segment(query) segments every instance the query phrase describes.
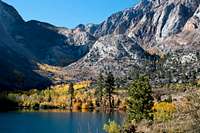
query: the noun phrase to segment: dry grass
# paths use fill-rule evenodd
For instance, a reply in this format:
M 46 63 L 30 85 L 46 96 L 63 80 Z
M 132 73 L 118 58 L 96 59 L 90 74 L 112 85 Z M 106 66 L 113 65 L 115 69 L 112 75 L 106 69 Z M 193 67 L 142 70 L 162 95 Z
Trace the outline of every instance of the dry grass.
M 39 69 L 40 70 L 44 72 L 53 73 L 59 72 L 60 70 L 60 68 L 55 66 L 51 66 L 47 64 L 38 64 L 40 63 L 37 64 Z
M 173 103 L 167 103 L 163 102 L 161 103 L 155 104 L 154 108 L 157 110 L 159 110 L 163 113 L 160 114 L 170 112 L 170 117 L 172 118 L 165 120 L 161 121 L 160 119 L 155 119 L 153 122 L 143 121 L 137 125 L 137 130 L 138 132 L 151 133 L 199 133 L 200 131 L 200 91 L 197 90 L 197 91 L 192 92 L 183 97 L 180 101 L 177 101 Z

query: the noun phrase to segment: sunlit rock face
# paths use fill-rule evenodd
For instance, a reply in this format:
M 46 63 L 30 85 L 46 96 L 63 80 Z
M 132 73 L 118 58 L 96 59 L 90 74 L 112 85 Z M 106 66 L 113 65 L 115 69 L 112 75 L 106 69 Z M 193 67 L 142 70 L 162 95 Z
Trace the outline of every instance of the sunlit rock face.
M 103 61 L 106 57 L 113 61 L 117 55 L 129 54 L 130 58 L 130 49 L 126 49 L 126 53 L 123 48 L 121 49 L 117 49 L 118 47 L 111 42 L 115 42 L 117 36 L 123 35 L 122 40 L 128 38 L 134 40 L 134 43 L 129 43 L 128 46 L 131 47 L 137 43 L 143 50 L 148 52 L 152 54 L 156 54 L 160 55 L 169 53 L 173 52 L 174 54 L 179 49 L 186 49 L 191 51 L 195 51 L 199 49 L 199 41 L 200 39 L 198 27 L 199 27 L 199 8 L 200 0 L 142 0 L 139 4 L 135 6 L 116 13 L 112 15 L 107 19 L 96 27 L 95 32 L 92 33 L 97 40 L 86 56 L 82 59 L 74 64 L 76 64 L 74 68 L 84 68 L 84 66 L 95 66 L 95 70 L 99 70 L 101 65 L 98 60 Z M 140 59 L 136 59 L 138 63 Z M 106 64 L 105 60 L 104 63 L 101 64 Z M 128 62 L 124 61 L 124 64 Z M 84 29 L 84 26 L 81 27 Z
M 95 36 L 101 36 L 114 33 L 115 34 L 123 34 L 127 33 L 130 37 L 134 36 L 142 38 L 148 38 L 149 35 L 151 35 L 158 39 L 170 36 L 171 35 L 181 32 L 190 17 L 192 17 L 196 11 L 200 2 L 197 0 L 153 0 L 149 1 L 145 0 L 136 6 L 114 14 L 107 19 L 107 20 L 100 24 L 95 33 Z
M 111 71 L 117 76 L 126 76 L 128 73 L 134 66 L 143 67 L 144 63 L 147 62 L 152 62 L 158 59 L 158 57 L 154 55 L 151 55 L 144 50 L 137 42 L 137 41 L 125 35 L 105 35 L 107 36 L 100 37 L 95 43 L 87 55 L 78 61 L 66 67 L 67 70 L 74 73 L 72 74 L 74 78 L 83 79 L 96 78 L 99 72 L 104 72 Z

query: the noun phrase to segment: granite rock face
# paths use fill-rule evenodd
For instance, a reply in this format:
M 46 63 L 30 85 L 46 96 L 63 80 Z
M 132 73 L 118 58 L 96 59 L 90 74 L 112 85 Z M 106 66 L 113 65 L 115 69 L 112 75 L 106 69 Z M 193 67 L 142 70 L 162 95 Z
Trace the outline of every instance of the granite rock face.
M 116 57 L 121 57 L 116 59 L 119 61 L 125 56 L 116 56 L 119 55 L 125 55 L 130 61 L 133 54 L 129 48 L 135 46 L 135 44 L 148 53 L 152 55 L 156 54 L 159 55 L 174 54 L 178 56 L 184 56 L 188 54 L 187 52 L 181 53 L 177 53 L 177 51 L 198 51 L 200 47 L 199 16 L 199 12 L 200 0 L 142 0 L 139 4 L 135 6 L 116 13 L 112 15 L 106 20 L 97 26 L 96 30 L 93 34 L 97 40 L 96 42 L 90 50 L 90 51 L 84 58 L 70 66 L 70 69 L 74 65 L 73 69 L 84 70 L 85 66 L 87 66 L 87 69 L 95 67 L 94 71 L 101 71 L 106 69 L 101 66 L 108 65 L 108 58 L 105 62 L 105 57 L 109 58 L 111 61 L 115 62 Z M 120 40 L 135 40 L 128 43 L 129 46 L 128 50 L 126 47 L 116 45 L 116 36 L 120 36 Z M 119 63 L 109 63 L 116 67 L 123 66 L 120 72 L 124 72 L 128 65 L 123 65 Z M 123 64 L 137 64 L 141 59 L 136 57 L 136 62 L 123 61 Z M 142 51 L 138 49 L 134 51 L 136 51 L 142 55 L 142 60 L 146 60 L 147 58 Z M 112 66 L 112 71 L 116 71 L 115 70 Z M 119 49 L 119 47 L 123 47 Z
M 137 38 L 140 43 L 146 47 L 153 42 L 161 41 L 167 37 L 172 36 L 183 31 L 188 21 L 195 21 L 193 26 L 195 27 L 197 19 L 199 11 L 199 7 L 200 1 L 198 0 L 145 0 L 140 2 L 140 4 L 114 14 L 105 21 L 100 24 L 94 34 L 97 38 L 109 34 L 125 34 L 130 37 Z
M 156 56 L 151 55 L 144 50 L 137 42 L 136 40 L 132 39 L 125 35 L 108 35 L 99 38 L 90 50 L 88 54 L 84 57 L 78 61 L 68 66 L 66 69 L 72 72 L 74 71 L 74 75 L 73 73 L 74 79 L 83 79 L 92 78 L 96 77 L 99 72 L 105 72 L 112 71 L 115 75 L 120 76 L 126 76 L 133 66 L 138 66 L 142 67 L 144 62 L 152 62 L 158 59 L 158 57 Z

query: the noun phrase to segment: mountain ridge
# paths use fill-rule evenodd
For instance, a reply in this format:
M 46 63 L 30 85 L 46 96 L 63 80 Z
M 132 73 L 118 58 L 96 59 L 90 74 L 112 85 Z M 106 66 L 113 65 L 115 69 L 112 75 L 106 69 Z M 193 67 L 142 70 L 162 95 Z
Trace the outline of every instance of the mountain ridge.
M 73 29 L 69 29 L 64 27 L 57 27 L 48 23 L 33 20 L 25 22 L 15 8 L 1 1 L 0 2 L 0 28 L 2 36 L 0 38 L 2 50 L 10 50 L 9 54 L 5 52 L 5 57 L 9 57 L 7 62 L 5 58 L 0 59 L 5 62 L 2 66 L 4 70 L 8 72 L 8 74 L 18 68 L 17 72 L 23 74 L 25 79 L 33 79 L 39 83 L 33 85 L 29 82 L 23 81 L 23 85 L 17 83 L 17 78 L 13 79 L 5 85 L 3 83 L 7 81 L 5 72 L 0 85 L 6 88 L 26 88 L 29 83 L 29 88 L 36 87 L 44 82 L 44 81 L 27 75 L 27 73 L 23 67 L 23 65 L 17 65 L 18 57 L 23 58 L 21 64 L 27 64 L 25 69 L 32 73 L 28 75 L 36 75 L 52 83 L 63 82 L 70 80 L 89 79 L 92 77 L 95 78 L 100 71 L 113 71 L 114 75 L 122 76 L 126 76 L 133 67 L 142 68 L 151 66 L 144 66 L 145 62 L 149 62 L 151 64 L 159 60 L 163 55 L 172 55 L 180 59 L 190 59 L 184 57 L 189 53 L 187 52 L 180 53 L 176 51 L 183 51 L 185 50 L 194 52 L 194 58 L 198 57 L 198 53 L 200 41 L 200 13 L 200 0 L 143 0 L 138 5 L 113 14 L 100 24 L 89 24 L 85 25 L 81 24 Z M 59 68 L 57 72 L 51 71 L 51 72 L 40 70 L 40 66 L 37 64 L 55 66 Z M 8 70 L 6 66 L 13 66 L 15 67 Z M 198 68 L 198 59 L 196 65 Z M 8 85 L 12 83 L 12 87 Z
M 101 23 L 94 33 L 94 35 L 97 39 L 97 43 L 102 37 L 110 35 L 110 39 L 114 36 L 123 34 L 123 36 L 128 37 L 136 41 L 139 45 L 142 48 L 148 53 L 161 56 L 170 54 L 173 55 L 179 55 L 184 56 L 184 53 L 177 53 L 177 51 L 184 51 L 184 49 L 188 51 L 197 51 L 198 54 L 200 36 L 199 35 L 199 26 L 198 28 L 199 18 L 198 13 L 200 1 L 196 0 L 176 0 L 146 0 L 141 2 L 135 6 L 116 13 L 107 18 L 108 19 Z M 80 74 L 82 69 L 85 77 L 85 71 L 91 70 L 89 69 L 95 66 L 95 72 L 88 74 L 89 75 L 93 75 L 105 70 L 100 66 L 104 64 L 109 64 L 108 62 L 104 62 L 96 67 L 96 64 L 92 63 L 93 58 L 96 54 L 97 51 L 102 51 L 108 47 L 108 46 L 104 45 L 100 49 L 95 51 L 93 47 L 87 55 L 84 60 L 91 60 L 91 62 L 87 62 L 82 59 L 65 68 L 71 71 L 74 69 L 79 69 L 78 73 L 75 77 Z M 135 62 L 129 62 L 127 65 L 115 64 L 115 66 L 123 66 L 124 70 L 119 70 L 122 72 L 132 64 L 137 65 Z M 189 27 L 186 25 L 194 25 L 192 31 L 187 31 L 185 27 Z M 111 43 L 105 39 L 104 44 L 110 44 L 109 47 L 112 47 Z M 109 51 L 109 54 L 115 54 L 116 52 Z M 94 53 L 93 56 L 88 57 L 92 53 Z M 125 60 L 124 64 L 128 63 Z M 90 68 L 86 66 L 89 64 Z M 114 69 L 111 70 L 116 73 Z M 186 51 L 185 54 L 189 54 Z M 111 61 L 115 62 L 114 59 Z M 108 57 L 110 55 L 105 55 Z M 197 24 L 192 23 L 196 22 Z M 95 47 L 95 43 L 93 46 Z M 72 68 L 70 67 L 75 66 Z M 122 75 L 128 74 L 127 73 Z M 115 41 L 115 39 L 112 40 Z

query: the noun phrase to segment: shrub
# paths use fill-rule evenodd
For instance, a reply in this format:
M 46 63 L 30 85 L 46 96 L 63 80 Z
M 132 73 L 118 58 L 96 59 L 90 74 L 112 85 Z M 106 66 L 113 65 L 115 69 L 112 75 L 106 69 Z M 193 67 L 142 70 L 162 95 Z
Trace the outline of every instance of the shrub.
M 120 126 L 114 121 L 109 121 L 106 125 L 105 123 L 103 129 L 108 133 L 120 133 Z
M 125 124 L 124 122 L 122 129 L 121 127 L 121 132 L 124 133 L 135 133 L 136 131 L 137 125 L 139 124 L 138 122 L 136 126 L 136 124 L 133 124 L 127 121 L 125 121 Z
M 164 121 L 171 120 L 172 118 L 173 113 L 176 111 L 176 106 L 172 103 L 165 102 L 161 102 L 159 103 L 155 103 L 153 107 L 154 113 L 154 120 L 159 121 Z
M 197 82 L 197 86 L 200 87 L 200 78 Z
M 166 98 L 165 102 L 172 103 L 173 100 L 171 95 L 168 95 L 167 100 Z
M 80 110 L 82 106 L 83 105 L 79 102 L 77 102 L 73 104 L 73 110 Z
M 89 107 L 87 103 L 83 103 L 81 108 L 84 109 L 88 109 Z
M 33 103 L 31 106 L 32 109 L 39 109 L 40 104 L 38 103 Z
M 45 103 L 41 103 L 39 107 L 41 109 L 54 109 L 56 107 L 47 102 L 43 102 Z

